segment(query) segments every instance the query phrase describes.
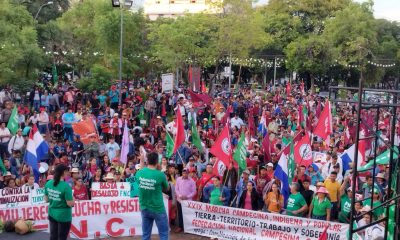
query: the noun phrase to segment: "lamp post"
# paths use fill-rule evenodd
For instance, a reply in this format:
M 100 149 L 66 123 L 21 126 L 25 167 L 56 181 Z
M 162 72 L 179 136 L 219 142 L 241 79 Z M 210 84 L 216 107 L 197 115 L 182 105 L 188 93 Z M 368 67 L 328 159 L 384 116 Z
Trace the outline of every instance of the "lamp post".
M 48 1 L 50 2 L 45 3 L 40 6 L 38 11 L 35 16 L 34 20 L 36 21 L 40 12 L 41 11 L 43 7 L 50 5 L 54 4 L 53 3 L 53 1 Z
M 129 8 L 131 8 L 133 3 L 133 1 L 131 0 L 112 0 L 112 6 L 115 7 L 119 7 L 120 9 L 120 50 L 119 70 L 119 91 L 119 104 L 121 104 L 122 100 L 122 70 L 123 50 L 123 9 L 124 7 Z

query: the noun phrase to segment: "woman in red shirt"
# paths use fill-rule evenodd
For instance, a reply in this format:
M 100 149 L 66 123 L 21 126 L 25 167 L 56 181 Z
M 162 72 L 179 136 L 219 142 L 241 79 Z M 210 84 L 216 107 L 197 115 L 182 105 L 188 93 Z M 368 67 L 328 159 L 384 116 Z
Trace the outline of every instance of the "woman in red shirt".
M 87 189 L 85 185 L 83 185 L 83 181 L 81 177 L 79 177 L 76 182 L 76 183 L 73 188 L 73 195 L 75 200 L 88 200 L 88 194 Z

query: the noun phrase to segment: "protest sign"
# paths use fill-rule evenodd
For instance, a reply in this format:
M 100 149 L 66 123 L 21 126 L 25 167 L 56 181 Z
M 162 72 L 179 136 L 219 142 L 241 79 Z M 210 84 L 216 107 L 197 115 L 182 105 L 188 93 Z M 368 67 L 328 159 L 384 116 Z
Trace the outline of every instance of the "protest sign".
M 328 239 L 345 239 L 349 228 L 348 224 L 344 224 L 317 220 L 294 217 L 283 215 L 220 206 L 211 205 L 199 202 L 187 201 L 183 201 L 182 205 L 184 228 L 185 232 L 198 235 L 221 239 L 244 239 L 248 240 L 269 239 L 294 239 L 298 240 L 305 239 L 318 239 L 328 225 L 329 226 L 327 231 Z
M 114 237 L 133 236 L 143 235 L 141 227 L 142 221 L 138 198 L 123 198 L 118 199 L 108 199 L 84 201 L 76 201 L 72 211 L 72 223 L 70 233 L 70 238 L 89 239 Z M 48 204 L 40 204 L 18 207 L 8 208 L 0 207 L 0 220 L 4 221 L 8 220 L 31 219 L 34 221 L 34 228 L 37 230 L 49 231 L 48 214 Z M 155 225 L 151 234 L 158 234 L 158 230 Z M 168 206 L 168 200 L 164 198 L 164 205 Z
M 162 77 L 162 92 L 172 92 L 173 90 L 174 75 L 171 73 L 167 73 L 169 74 L 162 74 L 161 79 Z
M 44 199 L 43 198 L 44 194 L 44 190 L 40 188 L 36 188 L 32 189 L 31 188 L 24 185 L 20 187 L 16 188 L 5 188 L 0 190 L 0 206 L 15 207 L 17 206 L 32 205 L 44 203 Z
M 326 163 L 327 161 L 327 155 L 326 153 L 313 151 L 312 153 L 313 155 L 313 159 L 314 163 L 317 162 L 321 163 L 322 165 Z
M 123 198 L 130 197 L 130 192 L 131 188 L 130 183 L 126 182 L 106 183 L 108 182 L 96 182 L 92 184 L 91 190 L 91 194 L 92 200 L 94 200 L 106 198 Z

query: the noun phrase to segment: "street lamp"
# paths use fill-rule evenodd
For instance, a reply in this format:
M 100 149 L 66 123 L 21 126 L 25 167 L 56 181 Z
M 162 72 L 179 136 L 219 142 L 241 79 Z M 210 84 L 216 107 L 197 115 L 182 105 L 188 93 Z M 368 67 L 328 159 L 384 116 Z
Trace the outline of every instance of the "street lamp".
M 123 50 L 123 7 L 131 9 L 129 8 L 131 8 L 133 4 L 133 0 L 112 0 L 112 6 L 115 7 L 119 7 L 120 9 L 120 53 L 119 72 L 119 104 L 121 104 L 122 100 L 122 70 Z
M 49 1 L 49 2 L 42 4 L 39 9 L 35 16 L 34 20 L 36 21 L 39 14 L 43 7 L 50 5 L 54 4 L 53 3 L 53 1 Z

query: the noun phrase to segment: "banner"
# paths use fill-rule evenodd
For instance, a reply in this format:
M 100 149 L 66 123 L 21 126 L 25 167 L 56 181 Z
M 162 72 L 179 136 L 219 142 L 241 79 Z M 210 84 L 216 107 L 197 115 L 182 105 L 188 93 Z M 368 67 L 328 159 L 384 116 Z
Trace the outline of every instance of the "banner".
M 348 224 L 344 224 L 289 216 L 227 207 L 212 205 L 198 202 L 188 201 L 183 201 L 182 205 L 184 228 L 185 232 L 198 235 L 221 239 L 244 239 L 248 240 L 269 239 L 294 239 L 298 240 L 307 239 L 319 239 L 327 225 L 329 225 L 327 232 L 328 234 L 328 239 L 345 239 L 349 228 Z
M 44 189 L 42 188 L 31 189 L 30 187 L 24 186 L 20 186 L 22 187 L 14 188 L 5 188 L 0 190 L 0 207 L 13 207 L 31 205 L 41 204 L 44 203 Z
M 80 135 L 80 138 L 83 144 L 89 144 L 91 141 L 91 137 L 94 137 L 96 142 L 99 142 L 99 137 L 97 133 L 97 131 L 92 119 L 88 118 L 89 119 L 72 124 L 72 126 L 74 133 Z
M 126 198 L 122 199 L 110 199 L 83 201 L 76 201 L 72 211 L 72 223 L 70 233 L 70 238 L 90 239 L 130 236 L 135 236 L 142 235 L 142 231 L 141 227 L 142 221 L 138 198 Z M 48 204 L 40 204 L 40 205 L 9 208 L 4 208 L 0 207 L 0 218 L 3 222 L 7 220 L 30 219 L 34 220 L 34 228 L 37 230 L 49 231 L 48 216 Z M 152 234 L 158 234 L 158 229 L 154 223 Z M 167 210 L 168 200 L 164 198 L 164 204 Z
M 109 198 L 115 199 L 116 198 L 128 198 L 130 197 L 130 193 L 131 187 L 129 182 L 115 182 L 111 183 L 103 182 L 94 182 L 93 184 L 92 182 L 91 192 L 91 196 L 92 200 L 96 200 L 100 199 Z
M 172 92 L 173 90 L 174 75 L 171 73 L 167 73 L 169 74 L 162 74 L 162 92 Z

